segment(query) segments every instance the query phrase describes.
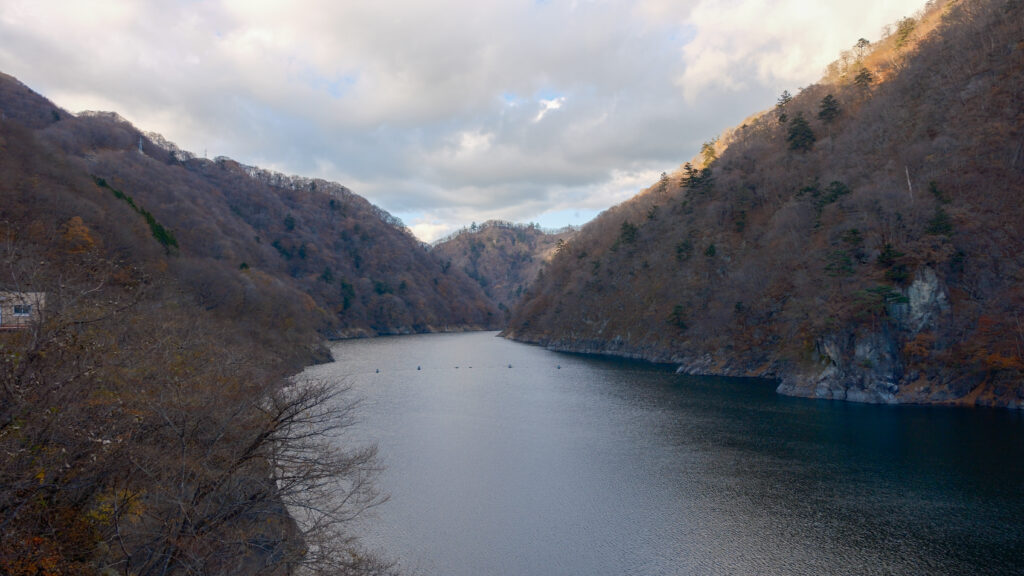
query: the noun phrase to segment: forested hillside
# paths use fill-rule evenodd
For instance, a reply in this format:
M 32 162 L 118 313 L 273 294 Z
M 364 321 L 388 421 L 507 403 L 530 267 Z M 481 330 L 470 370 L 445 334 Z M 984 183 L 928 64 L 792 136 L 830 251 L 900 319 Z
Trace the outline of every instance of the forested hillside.
M 84 113 L 71 117 L 8 76 L 0 77 L 0 95 L 6 121 L 35 129 L 37 138 L 50 149 L 50 157 L 69 163 L 68 172 L 94 180 L 79 196 L 92 200 L 93 212 L 78 214 L 90 227 L 94 218 L 118 221 L 132 211 L 159 224 L 165 232 L 162 265 L 170 266 L 189 286 L 203 307 L 236 317 L 269 316 L 280 330 L 298 324 L 317 329 L 327 336 L 350 336 L 493 327 L 498 313 L 475 284 L 458 270 L 448 271 L 395 218 L 340 185 L 322 180 L 292 177 L 244 165 L 223 157 L 212 160 L 197 158 L 152 134 L 144 135 L 114 113 Z M 305 309 L 301 314 L 285 313 L 278 299 L 262 294 L 264 285 L 292 291 L 289 305 Z M 10 222 L 28 225 L 32 222 L 21 218 Z M 100 206 L 92 197 L 108 196 Z M 109 199 L 122 200 L 115 209 Z M 113 246 L 118 251 L 130 246 Z
M 377 467 L 372 449 L 338 440 L 352 421 L 352 404 L 338 383 L 293 385 L 285 378 L 309 362 L 327 358 L 323 337 L 486 327 L 501 316 L 475 283 L 458 270 L 447 270 L 392 217 L 337 184 L 270 173 L 225 159 L 198 159 L 108 113 L 70 115 L 6 75 L 0 78 L 0 293 L 44 293 L 45 303 L 36 303 L 29 329 L 0 330 L 0 574 L 286 574 L 302 567 L 331 574 L 384 573 L 390 568 L 359 549 L 348 524 L 365 508 L 380 501 L 372 480 Z
M 506 335 L 559 349 L 625 355 L 681 364 L 683 370 L 699 373 L 780 377 L 780 393 L 873 402 L 943 402 L 1024 407 L 1024 32 L 1024 2 L 1001 0 L 930 1 L 925 11 L 896 23 L 880 41 L 857 40 L 828 70 L 821 82 L 780 97 L 775 107 L 705 145 L 700 156 L 632 200 L 604 212 L 566 244 L 515 310 Z
M 473 224 L 434 244 L 432 251 L 442 262 L 444 267 L 453 267 L 464 272 L 478 283 L 484 291 L 506 315 L 521 296 L 524 290 L 535 278 L 541 267 L 576 231 L 571 228 L 548 232 L 535 225 L 524 225 L 498 221 L 488 221 L 480 225 Z

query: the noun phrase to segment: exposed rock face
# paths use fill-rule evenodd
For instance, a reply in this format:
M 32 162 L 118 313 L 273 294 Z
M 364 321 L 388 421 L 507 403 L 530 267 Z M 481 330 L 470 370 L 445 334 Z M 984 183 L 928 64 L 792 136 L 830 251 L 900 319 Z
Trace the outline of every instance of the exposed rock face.
M 908 300 L 909 313 L 900 326 L 909 330 L 911 334 L 916 335 L 928 327 L 936 324 L 942 314 L 949 309 L 949 301 L 945 287 L 933 269 L 929 267 L 923 267 L 917 273 L 913 282 L 905 293 Z
M 905 302 L 888 304 L 888 314 L 896 319 L 896 330 L 884 329 L 857 333 L 843 332 L 818 339 L 814 344 L 820 370 L 809 370 L 787 374 L 776 391 L 782 394 L 875 403 L 897 403 L 903 401 L 919 401 L 918 397 L 908 398 L 901 394 L 901 385 L 917 377 L 916 373 L 907 374 L 902 358 L 900 342 L 909 341 L 922 332 L 935 329 L 950 306 L 946 288 L 932 268 L 925 266 L 916 271 L 912 284 L 901 293 Z
M 903 369 L 896 340 L 886 330 L 862 334 L 837 335 L 824 338 L 816 342 L 815 351 L 819 358 L 818 365 L 824 367 L 820 371 L 803 374 L 787 374 L 777 390 L 780 394 L 873 403 L 898 403 L 899 383 L 903 375 Z

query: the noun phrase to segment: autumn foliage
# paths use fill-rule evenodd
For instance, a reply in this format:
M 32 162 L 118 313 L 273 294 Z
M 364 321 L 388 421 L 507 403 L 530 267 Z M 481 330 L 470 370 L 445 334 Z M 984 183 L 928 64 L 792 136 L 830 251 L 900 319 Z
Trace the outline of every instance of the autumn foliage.
M 390 574 L 391 566 L 360 549 L 350 521 L 381 500 L 373 480 L 377 466 L 372 448 L 353 444 L 342 435 L 354 417 L 341 383 L 292 383 L 286 378 L 307 363 L 328 359 L 322 338 L 492 326 L 500 315 L 475 283 L 459 270 L 447 270 L 391 216 L 338 184 L 281 175 L 223 159 L 197 159 L 151 134 L 138 152 L 139 131 L 112 113 L 69 115 L 6 75 L 0 78 L 0 272 L 4 291 L 45 292 L 47 304 L 27 329 L 0 332 L 0 574 L 286 574 L 301 569 L 333 574 Z
M 831 67 L 821 82 L 805 88 L 714 141 L 715 156 L 701 155 L 633 199 L 604 212 L 566 243 L 513 312 L 507 335 L 564 349 L 625 355 L 677 363 L 694 372 L 775 376 L 792 383 L 791 392 L 819 396 L 818 378 L 834 378 L 824 397 L 842 397 L 846 390 L 884 380 L 894 383 L 877 401 L 958 402 L 1024 406 L 1024 282 L 1020 248 L 1024 242 L 1024 18 L 1024 4 L 1000 0 L 967 0 L 960 2 L 930 2 L 922 12 L 900 22 L 876 43 L 861 39 Z

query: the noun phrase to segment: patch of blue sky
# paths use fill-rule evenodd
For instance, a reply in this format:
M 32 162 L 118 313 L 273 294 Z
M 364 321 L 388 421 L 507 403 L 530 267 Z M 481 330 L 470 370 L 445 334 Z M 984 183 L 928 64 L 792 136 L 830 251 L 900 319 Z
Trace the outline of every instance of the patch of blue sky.
M 525 102 L 526 100 L 514 93 L 510 92 L 506 92 L 501 94 L 500 98 L 503 103 L 508 106 L 516 106 L 521 104 Z
M 565 94 L 556 90 L 552 88 L 542 88 L 544 89 L 537 90 L 534 94 L 534 99 L 537 101 L 543 100 L 552 101 L 565 96 Z

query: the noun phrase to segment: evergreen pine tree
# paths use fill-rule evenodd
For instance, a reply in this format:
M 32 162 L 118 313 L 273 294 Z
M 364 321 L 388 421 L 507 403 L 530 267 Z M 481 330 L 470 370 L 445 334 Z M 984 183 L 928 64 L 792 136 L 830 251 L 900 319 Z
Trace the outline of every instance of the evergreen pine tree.
M 807 151 L 811 149 L 816 141 L 816 137 L 813 132 L 809 124 L 801 113 L 797 113 L 790 124 L 787 136 L 787 140 L 790 150 L 803 151 Z
M 855 77 L 854 82 L 858 87 L 865 90 L 869 88 L 873 82 L 874 78 L 871 72 L 866 68 L 862 68 Z
M 780 124 L 785 124 L 788 120 L 788 115 L 786 112 L 786 107 L 792 99 L 792 95 L 785 89 L 777 101 L 776 108 L 778 115 L 778 120 Z
M 841 111 L 838 100 L 831 94 L 827 94 L 822 100 L 819 105 L 818 118 L 826 124 L 830 124 L 839 116 Z
M 718 158 L 715 148 L 718 139 L 717 137 L 709 141 L 703 143 L 701 150 L 701 154 L 704 162 L 704 166 L 707 167 Z

